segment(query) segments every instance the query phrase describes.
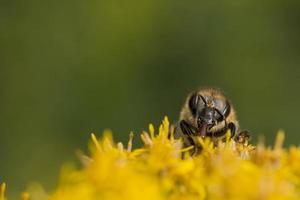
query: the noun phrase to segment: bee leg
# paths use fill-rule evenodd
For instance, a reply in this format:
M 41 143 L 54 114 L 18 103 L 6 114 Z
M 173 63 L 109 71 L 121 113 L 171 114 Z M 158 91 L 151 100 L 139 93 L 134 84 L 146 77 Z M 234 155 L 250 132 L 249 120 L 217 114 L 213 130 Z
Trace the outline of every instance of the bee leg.
M 194 135 L 195 133 L 196 132 L 192 129 L 191 125 L 188 124 L 185 120 L 181 120 L 180 123 L 180 127 L 183 133 L 184 134 L 190 136 Z
M 235 136 L 236 128 L 235 124 L 231 122 L 231 123 L 228 124 L 228 128 L 230 129 L 231 133 L 231 138 L 233 138 Z
M 196 145 L 195 146 L 195 142 L 192 137 L 194 134 L 195 136 L 195 129 L 184 120 L 181 120 L 180 123 L 180 127 L 182 131 L 183 134 L 187 136 L 186 138 L 185 136 L 185 140 L 187 140 L 187 142 L 184 142 L 184 146 L 187 147 L 191 145 L 195 147 Z M 191 155 L 195 154 L 196 150 L 196 148 L 193 149 L 195 150 L 191 151 Z
M 249 142 L 251 138 L 250 133 L 246 130 L 245 130 L 241 132 L 235 137 L 235 140 L 236 142 L 241 144 L 248 145 Z

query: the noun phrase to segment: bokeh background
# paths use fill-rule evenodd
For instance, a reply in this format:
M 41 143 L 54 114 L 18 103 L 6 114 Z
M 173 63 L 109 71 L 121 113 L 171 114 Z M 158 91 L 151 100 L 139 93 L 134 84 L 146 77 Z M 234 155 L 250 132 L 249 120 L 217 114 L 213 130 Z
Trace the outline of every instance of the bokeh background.
M 100 136 L 104 128 L 112 129 L 116 140 L 126 142 L 129 131 L 134 131 L 138 140 L 138 133 L 147 127 L 150 121 L 157 126 L 165 114 L 173 123 L 177 120 L 179 111 L 187 93 L 199 86 L 208 85 L 222 88 L 235 104 L 242 127 L 251 131 L 254 139 L 263 133 L 270 144 L 279 128 L 286 130 L 286 144 L 299 144 L 300 82 L 300 0 L 229 0 L 213 1 L 128 0 L 72 1 L 60 0 L 44 1 L 30 0 L 24 1 L 0 0 L 0 181 L 8 182 L 8 193 L 13 200 L 32 181 L 39 182 L 50 192 L 57 183 L 60 168 L 64 162 L 76 160 L 75 149 L 82 149 L 86 151 L 91 131 Z

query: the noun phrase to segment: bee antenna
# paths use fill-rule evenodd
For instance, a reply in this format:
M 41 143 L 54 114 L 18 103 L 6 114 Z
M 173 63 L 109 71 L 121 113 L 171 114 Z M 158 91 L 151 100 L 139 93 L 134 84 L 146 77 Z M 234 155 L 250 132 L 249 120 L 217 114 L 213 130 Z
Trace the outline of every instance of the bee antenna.
M 205 99 L 202 95 L 199 95 L 202 100 L 205 104 L 206 107 L 207 105 L 207 103 Z
M 226 119 L 224 115 L 225 114 L 222 114 L 219 110 L 215 108 L 215 110 L 218 114 L 222 116 L 222 120 L 225 120 L 225 124 L 226 123 Z

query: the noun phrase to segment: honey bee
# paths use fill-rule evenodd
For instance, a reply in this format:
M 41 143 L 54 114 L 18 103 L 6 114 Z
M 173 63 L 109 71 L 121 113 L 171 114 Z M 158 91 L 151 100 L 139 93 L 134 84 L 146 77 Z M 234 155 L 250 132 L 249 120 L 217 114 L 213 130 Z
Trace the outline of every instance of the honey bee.
M 197 90 L 189 94 L 184 104 L 180 113 L 179 121 L 175 129 L 175 138 L 183 138 L 183 142 L 185 147 L 196 144 L 194 137 L 211 137 L 213 141 L 224 140 L 229 129 L 231 132 L 231 137 L 235 139 L 236 142 L 240 143 L 247 144 L 250 137 L 247 131 L 243 131 L 238 134 L 236 134 L 239 130 L 239 123 L 237 119 L 235 110 L 229 99 L 220 91 L 220 90 L 213 88 L 202 88 L 204 89 Z

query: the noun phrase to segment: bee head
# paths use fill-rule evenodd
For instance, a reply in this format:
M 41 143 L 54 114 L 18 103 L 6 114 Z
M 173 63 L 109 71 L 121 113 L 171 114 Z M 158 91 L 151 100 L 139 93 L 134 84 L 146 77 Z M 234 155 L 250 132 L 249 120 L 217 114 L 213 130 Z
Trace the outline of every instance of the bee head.
M 204 90 L 206 89 L 192 93 L 188 98 L 188 106 L 191 113 L 196 121 L 197 127 L 199 130 L 201 136 L 205 136 L 208 131 L 213 127 L 218 124 L 224 121 L 226 122 L 226 118 L 230 112 L 230 104 L 227 99 L 220 91 L 214 89 Z

